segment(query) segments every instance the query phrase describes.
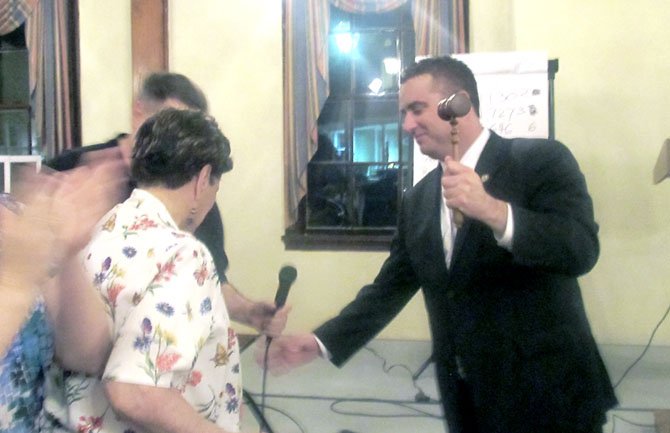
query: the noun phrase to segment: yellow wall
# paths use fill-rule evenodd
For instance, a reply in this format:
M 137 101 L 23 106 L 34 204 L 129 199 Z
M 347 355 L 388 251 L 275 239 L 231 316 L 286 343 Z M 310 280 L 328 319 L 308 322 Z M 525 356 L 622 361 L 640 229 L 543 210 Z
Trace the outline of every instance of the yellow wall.
M 130 130 L 131 119 L 132 79 L 131 68 L 130 1 L 101 2 L 94 0 L 79 0 L 81 98 L 82 110 L 82 138 L 84 143 L 92 144 L 109 140 L 118 133 Z
M 547 50 L 550 57 L 560 59 L 556 83 L 556 135 L 573 150 L 585 173 L 595 205 L 596 217 L 601 227 L 601 257 L 595 269 L 582 280 L 583 293 L 593 328 L 600 341 L 644 344 L 670 303 L 670 250 L 667 246 L 670 241 L 670 180 L 655 186 L 651 181 L 651 173 L 663 141 L 670 136 L 668 117 L 670 110 L 670 53 L 665 42 L 670 36 L 670 10 L 654 0 L 645 0 L 632 4 L 623 0 L 565 1 L 560 2 L 515 0 L 510 15 L 512 36 L 503 38 L 514 43 L 509 46 L 499 46 L 490 37 L 475 45 L 477 50 Z M 473 1 L 473 35 L 487 31 L 477 22 L 489 22 L 496 10 Z M 658 330 L 654 341 L 658 344 L 670 344 L 670 322 Z
M 560 63 L 556 81 L 556 135 L 573 150 L 587 178 L 601 228 L 601 258 L 595 269 L 582 280 L 584 297 L 596 338 L 603 343 L 644 343 L 670 302 L 669 240 L 670 180 L 653 187 L 650 175 L 663 139 L 670 137 L 668 84 L 670 57 L 665 41 L 670 40 L 670 9 L 660 7 L 658 0 L 642 0 L 633 5 L 622 0 L 563 1 L 529 0 L 471 0 L 472 51 L 545 50 Z M 294 307 L 289 330 L 308 330 L 336 312 L 375 274 L 386 255 L 381 253 L 284 251 L 283 242 L 282 77 L 281 2 L 274 0 L 172 0 L 170 4 L 170 62 L 172 71 L 184 73 L 203 87 L 210 100 L 212 111 L 232 143 L 236 169 L 223 177 L 219 198 L 226 229 L 226 248 L 231 260 L 229 279 L 252 298 L 272 298 L 277 284 L 277 271 L 286 261 L 296 265 L 299 275 L 288 300 Z M 84 141 L 102 140 L 129 126 L 131 89 L 129 42 L 129 2 L 105 2 L 80 0 L 82 35 L 82 91 Z M 429 338 L 422 301 L 419 295 L 381 335 L 390 338 Z M 657 333 L 655 344 L 670 344 L 670 322 Z

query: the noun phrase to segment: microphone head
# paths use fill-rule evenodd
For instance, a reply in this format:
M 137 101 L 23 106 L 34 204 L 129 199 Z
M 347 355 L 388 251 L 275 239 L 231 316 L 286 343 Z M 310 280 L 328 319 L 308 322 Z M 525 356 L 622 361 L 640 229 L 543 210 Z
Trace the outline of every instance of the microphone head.
M 437 108 L 438 115 L 442 120 L 450 121 L 457 117 L 465 116 L 470 110 L 472 105 L 469 96 L 464 92 L 460 91 L 453 94 L 451 96 L 440 101 Z
M 280 284 L 287 284 L 289 285 L 293 283 L 297 277 L 297 271 L 295 267 L 290 265 L 285 265 L 280 269 L 279 276 L 279 280 Z

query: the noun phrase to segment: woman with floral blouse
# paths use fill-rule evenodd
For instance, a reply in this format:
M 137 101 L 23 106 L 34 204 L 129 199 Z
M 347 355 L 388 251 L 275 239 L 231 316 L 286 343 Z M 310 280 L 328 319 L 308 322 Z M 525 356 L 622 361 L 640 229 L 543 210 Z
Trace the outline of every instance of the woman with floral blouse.
M 137 186 L 130 197 L 103 217 L 91 243 L 85 248 L 84 265 L 105 303 L 112 328 L 113 347 L 101 379 L 74 374 L 64 375 L 66 393 L 60 402 L 68 406 L 59 408 L 56 396 L 49 393 L 43 431 L 108 432 L 128 433 L 133 432 L 238 432 L 241 398 L 239 347 L 227 313 L 214 263 L 208 249 L 192 235 L 215 201 L 221 175 L 232 168 L 229 143 L 211 118 L 198 111 L 165 109 L 146 121 L 138 131 L 132 158 L 131 175 Z

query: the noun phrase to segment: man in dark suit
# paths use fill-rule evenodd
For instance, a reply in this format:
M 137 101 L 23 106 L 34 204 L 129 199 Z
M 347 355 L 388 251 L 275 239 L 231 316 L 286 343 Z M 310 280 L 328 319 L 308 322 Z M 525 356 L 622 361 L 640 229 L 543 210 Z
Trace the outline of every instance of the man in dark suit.
M 466 65 L 449 57 L 425 59 L 403 72 L 399 99 L 404 129 L 414 137 L 422 152 L 441 163 L 404 196 L 396 235 L 389 256 L 373 283 L 362 288 L 357 297 L 336 316 L 316 329 L 314 333 L 274 339 L 270 367 L 295 367 L 321 354 L 339 366 L 382 330 L 421 287 L 429 315 L 437 380 L 450 433 L 601 433 L 606 411 L 617 402 L 588 324 L 577 279 L 594 267 L 599 254 L 598 227 L 594 220 L 592 202 L 577 162 L 565 146 L 553 140 L 525 139 L 504 139 L 481 126 L 476 81 Z M 450 123 L 438 117 L 438 102 L 460 91 L 468 95 L 472 108 L 457 121 L 462 159 L 454 159 Z M 454 211 L 465 216 L 460 226 L 454 223 Z

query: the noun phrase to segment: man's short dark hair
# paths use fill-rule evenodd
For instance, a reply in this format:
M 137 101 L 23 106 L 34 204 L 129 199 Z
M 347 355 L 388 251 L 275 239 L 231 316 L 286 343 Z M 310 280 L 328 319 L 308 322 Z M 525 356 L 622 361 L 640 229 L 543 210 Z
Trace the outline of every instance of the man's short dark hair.
M 192 82 L 185 76 L 181 74 L 165 72 L 159 72 L 150 74 L 143 82 L 139 98 L 161 103 L 171 98 L 176 99 L 191 108 L 207 112 L 208 108 L 207 100 L 201 89 Z
M 138 130 L 132 155 L 131 170 L 132 179 L 141 187 L 159 185 L 174 189 L 178 188 L 189 182 L 205 166 L 209 164 L 212 168 L 210 182 L 216 182 L 222 174 L 232 169 L 229 140 L 223 135 L 214 119 L 201 111 L 167 108 L 159 112 L 147 120 Z
M 408 66 L 403 72 L 400 79 L 401 84 L 414 77 L 426 74 L 430 75 L 444 86 L 445 97 L 460 90 L 467 92 L 469 96 L 476 114 L 479 116 L 479 105 L 480 105 L 476 81 L 474 75 L 466 64 L 450 56 L 443 56 L 441 57 L 430 57 Z

